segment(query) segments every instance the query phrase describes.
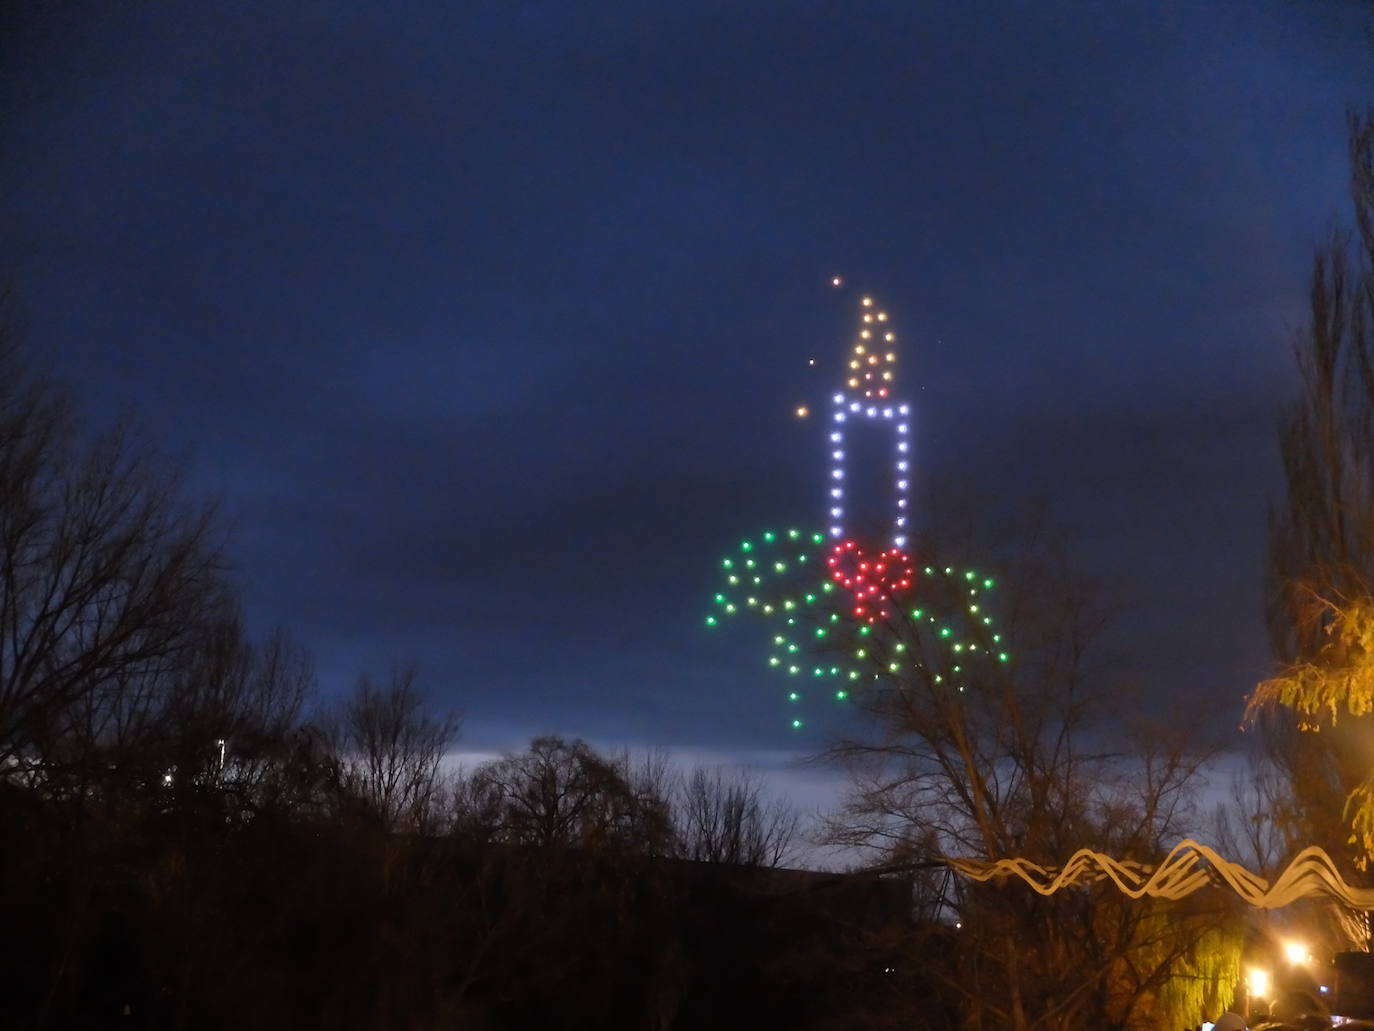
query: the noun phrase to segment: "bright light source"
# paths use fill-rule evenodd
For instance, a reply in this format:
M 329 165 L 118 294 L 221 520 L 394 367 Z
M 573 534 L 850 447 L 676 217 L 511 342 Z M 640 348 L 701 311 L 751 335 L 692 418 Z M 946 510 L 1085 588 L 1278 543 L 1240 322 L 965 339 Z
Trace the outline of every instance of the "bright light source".
M 1268 971 L 1257 968 L 1251 968 L 1248 972 L 1247 985 L 1250 995 L 1257 998 L 1267 998 L 1270 986 L 1270 976 Z
M 1295 965 L 1306 963 L 1310 960 L 1310 953 L 1307 946 L 1301 943 L 1291 942 L 1283 944 L 1284 955 L 1288 962 Z

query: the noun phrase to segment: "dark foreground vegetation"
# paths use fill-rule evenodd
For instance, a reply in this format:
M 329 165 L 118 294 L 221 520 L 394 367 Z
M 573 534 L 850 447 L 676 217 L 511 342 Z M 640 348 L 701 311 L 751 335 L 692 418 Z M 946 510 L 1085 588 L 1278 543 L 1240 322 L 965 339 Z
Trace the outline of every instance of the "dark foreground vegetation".
M 1230 998 L 1239 941 L 1234 913 L 1215 897 L 1184 907 L 1134 902 L 1101 883 L 1046 899 L 1015 885 L 958 884 L 941 868 L 942 855 L 1025 856 L 1050 865 L 1086 845 L 1147 860 L 1171 846 L 1188 818 L 1199 755 L 1168 728 L 1126 727 L 1111 711 L 1114 683 L 1093 664 L 1097 611 L 1053 563 L 1026 561 L 1008 577 L 1001 627 L 1017 645 L 1017 659 L 963 675 L 957 693 L 944 680 L 960 660 L 943 642 L 854 699 L 873 733 L 835 744 L 831 758 L 850 766 L 854 790 L 825 832 L 832 841 L 872 856 L 874 872 L 844 876 L 790 871 L 799 819 L 748 780 L 703 771 L 683 779 L 662 758 L 631 761 L 553 737 L 459 775 L 443 766 L 459 724 L 430 710 L 407 669 L 324 706 L 307 656 L 283 634 L 251 640 L 222 567 L 213 520 L 127 431 L 83 433 L 62 396 L 11 353 L 0 359 L 0 924 L 13 948 L 0 970 L 0 1028 L 488 1028 L 1144 1028 L 1193 1022 Z M 924 648 L 919 627 L 895 625 L 867 646 Z

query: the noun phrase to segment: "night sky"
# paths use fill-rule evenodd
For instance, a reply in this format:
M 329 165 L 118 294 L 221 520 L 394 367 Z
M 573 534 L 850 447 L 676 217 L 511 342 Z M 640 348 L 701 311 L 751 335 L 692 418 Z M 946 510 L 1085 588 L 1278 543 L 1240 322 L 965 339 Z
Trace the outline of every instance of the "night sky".
M 878 3 L 347 3 L 20 2 L 3 21 L 0 269 L 29 347 L 70 384 L 97 425 L 132 409 L 159 445 L 188 462 L 193 489 L 219 498 L 232 530 L 229 552 L 253 628 L 286 627 L 315 654 L 326 693 L 411 659 L 438 700 L 466 712 L 465 750 L 495 752 L 541 731 L 758 761 L 821 743 L 786 730 L 783 682 L 764 671 L 757 631 L 712 637 L 701 628 L 721 554 L 750 531 L 825 519 L 823 423 L 791 416 L 797 402 L 822 400 L 835 384 L 806 363 L 837 366 L 847 350 L 855 298 L 829 289 L 832 272 L 882 300 L 903 336 L 900 388 L 916 405 L 918 521 L 929 527 L 960 506 L 999 518 L 1047 499 L 1081 563 L 1126 610 L 1120 636 L 1152 692 L 1238 713 L 1241 697 L 1268 666 L 1260 609 L 1267 501 L 1281 487 L 1274 426 L 1295 381 L 1289 353 L 1314 244 L 1346 214 L 1345 107 L 1374 99 L 1374 66 L 1361 5 L 1322 2 Z

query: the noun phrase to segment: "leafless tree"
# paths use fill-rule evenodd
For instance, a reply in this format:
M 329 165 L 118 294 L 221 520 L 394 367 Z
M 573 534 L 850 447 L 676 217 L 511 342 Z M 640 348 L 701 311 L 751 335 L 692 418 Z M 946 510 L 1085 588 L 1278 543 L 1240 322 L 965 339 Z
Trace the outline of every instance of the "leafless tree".
M 526 751 L 484 764 L 473 773 L 468 790 L 465 824 L 501 841 L 538 847 L 580 847 L 627 850 L 650 855 L 666 851 L 671 834 L 666 799 L 642 788 L 654 786 L 652 780 L 637 784 L 627 763 L 602 757 L 584 742 L 549 736 L 534 739 Z
M 748 866 L 778 867 L 793 859 L 801 822 L 799 812 L 784 800 L 767 797 L 760 781 L 747 770 L 730 774 L 719 768 L 709 771 L 699 768 L 682 782 L 675 796 L 673 809 L 680 853 L 684 858 L 700 861 Z
M 412 666 L 393 670 L 386 684 L 378 685 L 364 675 L 338 715 L 339 748 L 346 781 L 354 792 L 387 827 L 420 827 L 433 816 L 442 786 L 440 762 L 459 733 L 461 722 L 456 714 L 434 715 L 427 711 L 427 696 L 416 686 L 416 671 Z
M 138 717 L 149 682 L 186 662 L 229 606 L 212 542 L 210 512 L 183 502 L 177 478 L 123 427 L 95 436 L 85 436 L 62 393 L 28 369 L 14 349 L 0 350 L 0 771 L 64 763 L 73 732 L 83 727 L 88 737 L 106 724 Z
M 994 859 L 1022 857 L 1046 866 L 1061 864 L 1078 848 L 1088 847 L 1144 862 L 1155 861 L 1193 826 L 1196 776 L 1207 756 L 1162 722 L 1146 723 L 1113 705 L 1124 683 L 1100 654 L 1105 612 L 1053 548 L 1044 547 L 1009 566 L 999 578 L 996 628 L 968 615 L 970 602 L 960 578 L 926 577 L 921 612 L 959 633 L 958 650 L 929 623 L 901 611 L 862 642 L 880 670 L 893 670 L 854 695 L 870 719 L 868 735 L 841 742 L 829 754 L 849 767 L 854 783 L 846 804 L 831 826 L 833 842 L 870 853 L 873 865 L 892 871 L 915 870 L 950 855 Z M 1104 885 L 1091 885 L 1044 899 L 1016 884 L 976 885 L 953 880 L 938 907 L 958 927 L 959 962 L 946 979 L 970 1028 L 1066 1028 L 1126 1025 L 1147 1015 L 1170 1020 L 1177 1014 L 1148 1011 L 1217 922 L 1194 914 L 1171 921 Z

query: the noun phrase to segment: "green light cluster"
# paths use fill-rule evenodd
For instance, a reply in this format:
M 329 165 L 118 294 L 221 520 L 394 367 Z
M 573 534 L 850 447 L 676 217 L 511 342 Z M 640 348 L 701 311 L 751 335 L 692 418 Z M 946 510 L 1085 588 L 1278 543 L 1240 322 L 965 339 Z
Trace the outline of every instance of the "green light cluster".
M 724 585 L 705 624 L 717 627 L 724 617 L 752 611 L 770 622 L 768 666 L 794 677 L 806 677 L 835 701 L 845 702 L 856 688 L 875 682 L 900 683 L 906 670 L 926 671 L 920 658 L 936 666 L 928 672 L 932 683 L 965 688 L 965 666 L 977 662 L 1010 660 L 982 602 L 983 592 L 993 589 L 994 581 L 971 570 L 926 566 L 918 577 L 911 596 L 922 603 L 896 612 L 874 626 L 851 617 L 852 599 L 829 576 L 825 558 L 830 550 L 824 534 L 791 529 L 746 540 L 721 563 Z M 805 692 L 793 688 L 786 695 L 790 704 L 802 703 Z M 792 727 L 801 729 L 803 720 L 794 717 Z

